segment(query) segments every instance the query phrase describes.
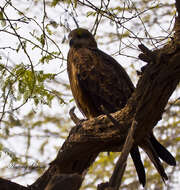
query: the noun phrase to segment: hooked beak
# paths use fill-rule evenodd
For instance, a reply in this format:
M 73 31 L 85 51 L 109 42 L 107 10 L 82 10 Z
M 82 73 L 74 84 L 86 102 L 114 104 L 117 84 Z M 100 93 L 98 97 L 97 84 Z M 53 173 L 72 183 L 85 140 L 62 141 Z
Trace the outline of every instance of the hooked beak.
M 69 46 L 71 47 L 73 44 L 72 36 L 70 35 L 68 36 Z

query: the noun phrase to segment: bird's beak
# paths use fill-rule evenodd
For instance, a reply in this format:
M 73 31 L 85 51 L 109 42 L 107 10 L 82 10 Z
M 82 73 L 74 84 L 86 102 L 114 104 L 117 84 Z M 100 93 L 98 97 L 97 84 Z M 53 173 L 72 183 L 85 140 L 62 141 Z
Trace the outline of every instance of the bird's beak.
M 70 35 L 68 35 L 68 40 L 70 47 L 74 44 L 73 43 L 72 36 Z
M 68 36 L 69 46 L 72 47 L 73 45 L 73 40 L 71 35 Z

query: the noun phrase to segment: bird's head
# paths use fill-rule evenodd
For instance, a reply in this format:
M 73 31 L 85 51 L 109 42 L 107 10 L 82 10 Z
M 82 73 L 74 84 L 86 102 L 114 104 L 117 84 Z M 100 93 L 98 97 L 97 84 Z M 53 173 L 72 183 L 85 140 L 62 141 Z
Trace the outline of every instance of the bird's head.
M 73 30 L 72 30 L 69 35 L 68 37 L 69 39 L 69 43 L 70 47 L 79 48 L 97 48 L 97 44 L 93 36 L 88 30 L 82 28 L 78 28 Z

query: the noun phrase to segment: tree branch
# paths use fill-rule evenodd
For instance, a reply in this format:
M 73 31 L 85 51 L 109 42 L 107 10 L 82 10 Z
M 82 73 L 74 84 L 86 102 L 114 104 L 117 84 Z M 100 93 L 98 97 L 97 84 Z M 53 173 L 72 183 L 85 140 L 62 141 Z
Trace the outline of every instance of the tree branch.
M 128 135 L 125 142 L 123 147 L 122 152 L 119 159 L 116 164 L 114 171 L 110 179 L 109 183 L 110 187 L 115 188 L 113 189 L 118 190 L 120 186 L 125 169 L 128 156 L 133 145 L 134 141 L 134 133 L 136 128 L 137 122 L 134 120 L 133 119 L 132 125 L 128 133 Z
M 22 186 L 18 184 L 2 178 L 0 178 L 0 189 L 5 190 L 13 190 L 11 189 L 16 190 L 30 190 L 30 188 Z

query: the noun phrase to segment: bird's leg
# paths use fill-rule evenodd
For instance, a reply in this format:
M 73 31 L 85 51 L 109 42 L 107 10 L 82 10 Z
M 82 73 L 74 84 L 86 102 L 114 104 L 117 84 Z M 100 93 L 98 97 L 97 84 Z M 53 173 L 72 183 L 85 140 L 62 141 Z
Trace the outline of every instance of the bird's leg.
M 80 127 L 82 123 L 83 122 L 87 120 L 88 119 L 79 119 L 74 112 L 75 108 L 75 106 L 71 108 L 69 112 L 69 114 L 71 118 L 71 119 L 76 125 L 76 126 Z

